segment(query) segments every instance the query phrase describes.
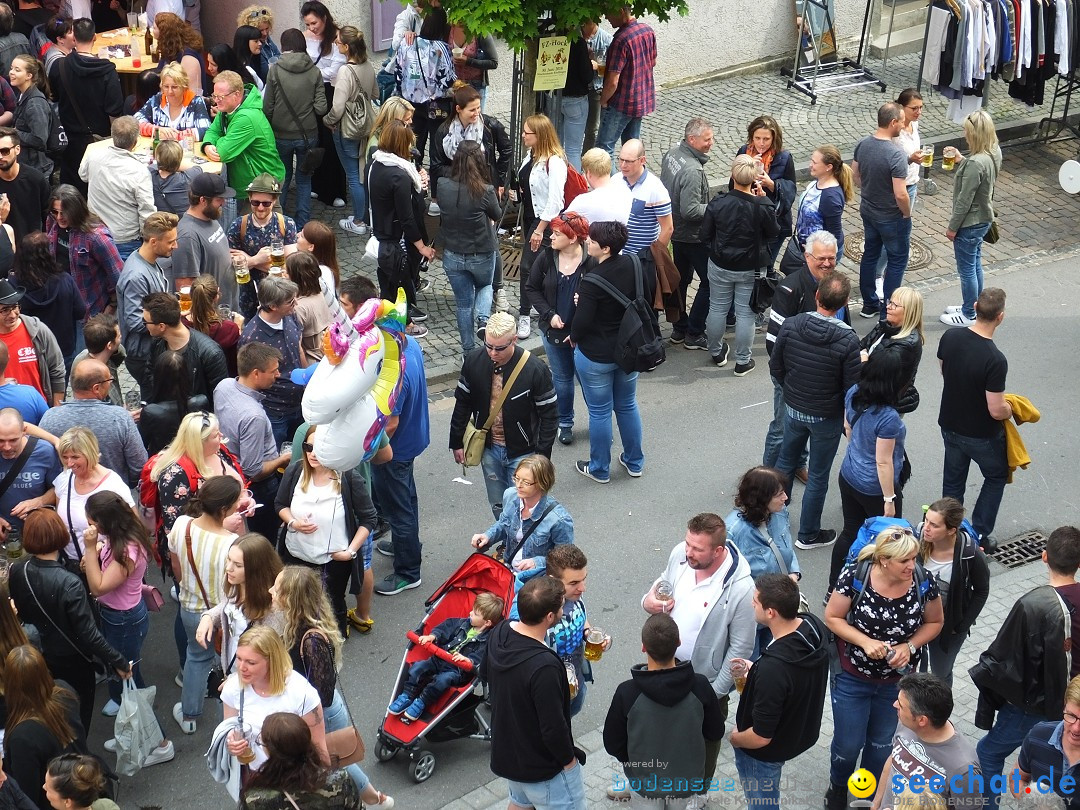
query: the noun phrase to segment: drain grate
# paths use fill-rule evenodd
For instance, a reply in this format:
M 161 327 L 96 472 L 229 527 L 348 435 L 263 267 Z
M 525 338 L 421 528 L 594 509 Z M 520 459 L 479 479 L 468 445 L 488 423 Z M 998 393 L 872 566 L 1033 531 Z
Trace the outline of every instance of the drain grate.
M 998 548 L 991 555 L 996 562 L 1009 569 L 1013 569 L 1041 559 L 1042 553 L 1046 546 L 1046 538 L 1040 531 L 1028 531 L 1006 541 L 998 544 Z
M 914 270 L 923 269 L 929 266 L 933 260 L 933 254 L 928 244 L 913 236 L 910 240 L 910 250 L 907 270 Z M 844 253 L 853 263 L 858 264 L 862 257 L 864 244 L 864 232 L 860 230 L 846 235 Z

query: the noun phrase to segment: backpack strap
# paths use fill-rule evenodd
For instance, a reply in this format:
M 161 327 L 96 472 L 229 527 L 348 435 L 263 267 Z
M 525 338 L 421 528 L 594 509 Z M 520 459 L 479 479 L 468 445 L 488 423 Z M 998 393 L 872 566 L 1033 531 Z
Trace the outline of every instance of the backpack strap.
M 599 286 L 603 289 L 625 307 L 629 307 L 632 302 L 619 290 L 607 280 L 596 276 L 595 273 L 587 273 L 581 277 L 581 283 L 590 282 Z

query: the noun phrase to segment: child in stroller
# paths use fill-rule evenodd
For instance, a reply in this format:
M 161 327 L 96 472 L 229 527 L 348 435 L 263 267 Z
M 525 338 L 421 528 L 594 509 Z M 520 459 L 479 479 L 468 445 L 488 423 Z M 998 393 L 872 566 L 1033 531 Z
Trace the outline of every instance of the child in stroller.
M 454 660 L 471 659 L 474 671 L 479 668 L 486 653 L 488 632 L 503 617 L 504 600 L 488 591 L 477 595 L 468 617 L 445 619 L 430 634 L 419 637 L 418 643 L 424 647 L 433 642 L 452 655 Z M 473 674 L 434 656 L 410 664 L 403 690 L 389 706 L 389 714 L 398 716 L 403 714 L 406 721 L 414 721 L 420 718 L 426 706 L 431 706 L 447 691 L 468 682 Z

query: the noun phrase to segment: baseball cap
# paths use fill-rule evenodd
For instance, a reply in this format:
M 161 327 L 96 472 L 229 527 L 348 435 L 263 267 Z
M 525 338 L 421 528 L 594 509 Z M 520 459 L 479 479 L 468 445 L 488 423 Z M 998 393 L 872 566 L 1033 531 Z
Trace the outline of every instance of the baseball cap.
M 209 198 L 218 197 L 231 198 L 235 197 L 235 191 L 226 185 L 220 174 L 202 172 L 191 181 L 190 192 L 196 196 Z

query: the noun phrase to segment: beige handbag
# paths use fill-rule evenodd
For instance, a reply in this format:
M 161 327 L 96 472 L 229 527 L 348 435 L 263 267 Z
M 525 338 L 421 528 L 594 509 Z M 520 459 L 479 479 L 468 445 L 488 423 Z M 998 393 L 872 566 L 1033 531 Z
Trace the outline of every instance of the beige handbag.
M 501 393 L 482 428 L 477 428 L 471 415 L 463 433 L 464 467 L 472 467 L 480 465 L 490 429 L 501 410 L 507 396 L 523 367 L 530 356 L 530 352 L 525 350 L 504 385 Z

